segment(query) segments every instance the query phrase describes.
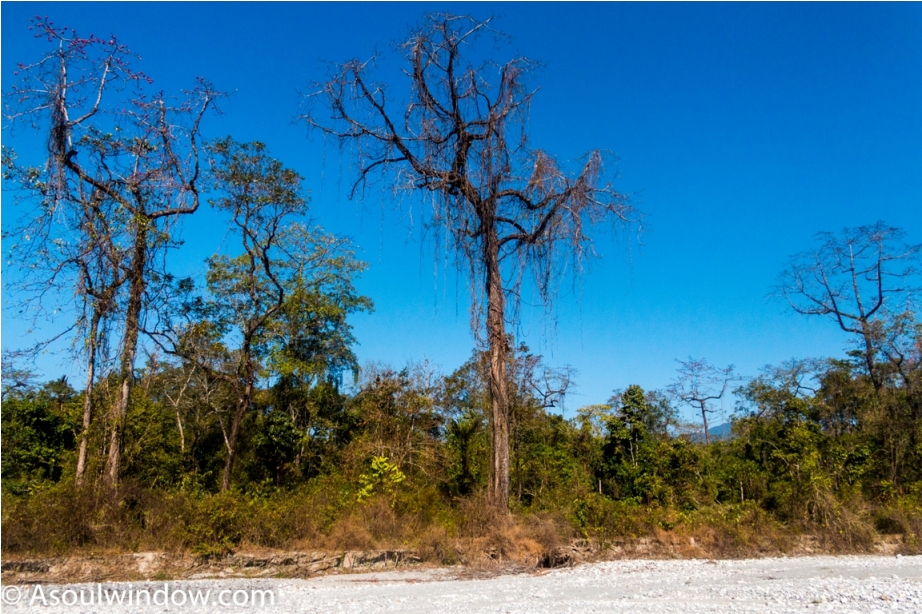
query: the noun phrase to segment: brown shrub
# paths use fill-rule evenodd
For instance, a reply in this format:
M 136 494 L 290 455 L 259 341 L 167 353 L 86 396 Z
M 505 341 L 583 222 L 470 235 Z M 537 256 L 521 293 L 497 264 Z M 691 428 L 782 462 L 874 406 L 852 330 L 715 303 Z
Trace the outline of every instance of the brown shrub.
M 102 552 L 151 550 L 216 555 L 238 549 L 327 550 L 411 549 L 425 561 L 441 564 L 463 563 L 482 568 L 567 564 L 615 546 L 620 556 L 738 557 L 789 552 L 870 552 L 884 535 L 900 535 L 895 543 L 904 554 L 922 551 L 922 510 L 914 500 L 875 507 L 857 500 L 837 503 L 826 511 L 827 524 L 786 524 L 754 503 L 727 505 L 713 504 L 691 512 L 664 507 L 633 505 L 596 496 L 576 500 L 569 509 L 507 515 L 497 513 L 480 494 L 453 500 L 440 499 L 433 489 L 393 494 L 381 493 L 359 503 L 347 485 L 338 480 L 322 480 L 302 489 L 257 496 L 232 492 L 212 494 L 146 490 L 127 483 L 115 491 L 62 484 L 37 490 L 28 497 L 2 496 L 3 554 L 38 556 Z

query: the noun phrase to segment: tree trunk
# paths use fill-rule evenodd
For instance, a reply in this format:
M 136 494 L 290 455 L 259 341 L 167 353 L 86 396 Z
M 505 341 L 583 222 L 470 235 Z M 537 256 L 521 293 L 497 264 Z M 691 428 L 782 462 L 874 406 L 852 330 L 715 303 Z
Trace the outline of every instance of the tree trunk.
M 878 375 L 874 359 L 875 353 L 872 335 L 870 328 L 866 320 L 861 320 L 862 334 L 865 345 L 865 358 L 869 376 L 875 391 L 880 392 L 882 386 L 882 382 Z
M 514 412 L 511 412 L 512 416 L 512 422 L 513 444 L 512 451 L 515 458 L 517 497 L 517 501 L 521 502 L 523 493 L 522 469 L 521 464 L 521 455 L 519 435 L 519 425 Z
M 109 451 L 106 468 L 107 480 L 112 487 L 118 484 L 124 431 L 134 378 L 134 368 L 139 332 L 143 297 L 146 281 L 148 226 L 149 220 L 143 218 L 138 220 L 130 273 L 130 285 L 128 305 L 126 310 L 124 339 L 120 364 L 120 386 L 118 399 L 112 409 Z
M 240 427 L 246 411 L 250 404 L 250 400 L 252 395 L 252 385 L 248 382 L 245 387 L 244 392 L 238 400 L 237 407 L 234 414 L 230 433 L 227 439 L 227 452 L 222 477 L 221 491 L 225 493 L 230 487 L 233 467 L 237 456 Z
M 703 405 L 701 409 L 704 431 L 706 445 L 710 444 L 708 423 L 706 415 L 707 412 Z
M 237 407 L 233 417 L 230 435 L 226 439 L 227 454 L 223 471 L 221 491 L 225 492 L 230 488 L 233 466 L 237 456 L 240 427 L 245 414 L 251 404 L 255 378 L 255 372 L 252 364 L 251 339 L 252 327 L 249 332 L 245 335 L 242 347 L 243 389 L 238 398 Z
M 176 419 L 180 437 L 181 450 L 181 455 L 185 455 L 185 443 L 184 430 L 181 417 L 180 411 L 177 405 L 175 409 Z
M 240 399 L 234 414 L 230 433 L 227 440 L 227 453 L 222 475 L 221 492 L 226 492 L 230 487 L 233 466 L 236 458 L 237 448 L 237 443 L 240 427 L 245 409 L 244 401 Z
M 82 429 L 79 447 L 75 479 L 77 486 L 83 486 L 85 482 L 86 464 L 89 431 L 92 415 L 92 395 L 95 378 L 95 370 L 97 350 L 97 335 L 101 314 L 98 306 L 94 306 L 88 338 L 88 348 L 87 375 L 83 413 Z
M 504 316 L 504 298 L 499 261 L 499 243 L 495 229 L 491 225 L 484 231 L 484 258 L 486 273 L 487 311 L 486 324 L 489 349 L 490 372 L 489 377 L 491 412 L 490 416 L 491 434 L 491 466 L 488 498 L 492 506 L 503 513 L 508 513 L 509 499 L 509 413 L 508 390 L 506 375 L 506 340 Z

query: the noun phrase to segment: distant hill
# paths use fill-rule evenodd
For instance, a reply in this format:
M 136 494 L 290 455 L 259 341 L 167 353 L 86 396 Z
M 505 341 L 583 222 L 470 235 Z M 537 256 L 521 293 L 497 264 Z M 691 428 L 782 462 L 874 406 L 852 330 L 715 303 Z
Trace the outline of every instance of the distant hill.
M 731 439 L 732 435 L 731 423 L 728 422 L 709 428 L 710 441 Z M 694 433 L 690 435 L 690 439 L 695 442 L 705 442 L 704 434 L 700 433 Z

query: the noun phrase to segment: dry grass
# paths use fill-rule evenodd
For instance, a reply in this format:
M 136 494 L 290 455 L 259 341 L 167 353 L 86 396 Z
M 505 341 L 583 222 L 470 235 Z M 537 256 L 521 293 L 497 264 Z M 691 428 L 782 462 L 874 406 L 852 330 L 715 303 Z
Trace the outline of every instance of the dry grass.
M 315 488 L 251 498 L 238 493 L 200 494 L 143 490 L 127 485 L 116 493 L 63 485 L 36 492 L 28 498 L 3 497 L 3 554 L 14 558 L 102 553 L 152 551 L 213 555 L 253 550 L 323 551 L 412 550 L 425 562 L 442 565 L 463 564 L 483 571 L 509 565 L 525 567 L 554 566 L 602 556 L 731 558 L 802 552 L 872 552 L 882 540 L 898 540 L 902 552 L 919 552 L 922 533 L 922 511 L 910 503 L 877 508 L 864 504 L 838 504 L 825 525 L 784 523 L 756 505 L 712 506 L 693 511 L 629 505 L 601 498 L 579 501 L 567 509 L 508 515 L 497 514 L 479 495 L 448 502 L 417 496 L 406 499 L 380 495 L 361 503 L 343 494 L 333 482 Z

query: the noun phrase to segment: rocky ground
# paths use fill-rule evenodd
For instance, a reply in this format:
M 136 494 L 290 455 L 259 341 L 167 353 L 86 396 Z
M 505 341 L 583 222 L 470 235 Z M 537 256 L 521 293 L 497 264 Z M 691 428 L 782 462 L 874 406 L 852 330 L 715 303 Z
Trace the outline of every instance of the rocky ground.
M 420 612 L 507 612 L 511 613 L 574 612 L 765 612 L 922 612 L 922 556 L 815 556 L 740 560 L 631 560 L 586 564 L 560 569 L 496 575 L 470 571 L 464 568 L 391 570 L 366 573 L 343 573 L 307 579 L 250 578 L 63 585 L 4 584 L 4 611 L 61 613 L 92 612 L 223 612 L 264 610 L 283 614 L 333 612 Z M 128 607 L 105 603 L 112 591 L 134 591 L 139 600 Z M 81 590 L 85 605 L 52 604 L 51 591 L 65 602 L 76 600 Z M 137 591 L 151 592 L 156 603 L 146 604 Z M 191 606 L 193 592 L 200 603 Z

